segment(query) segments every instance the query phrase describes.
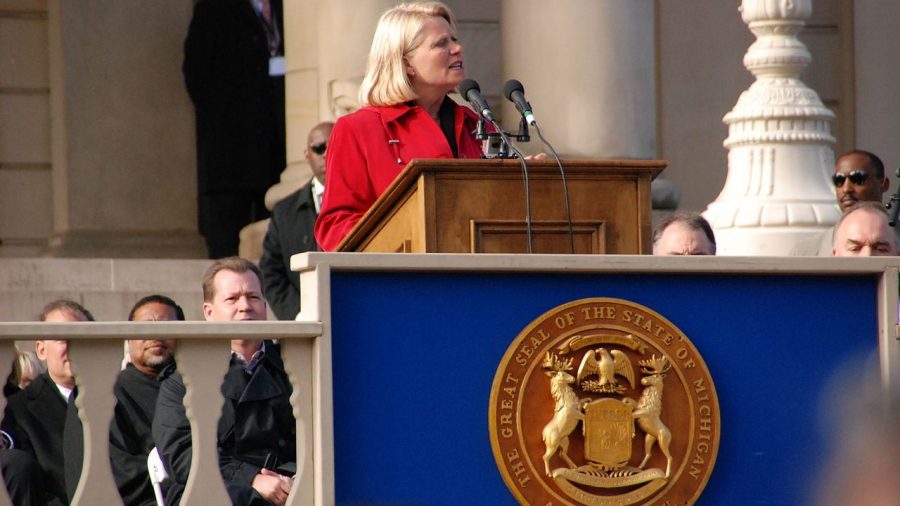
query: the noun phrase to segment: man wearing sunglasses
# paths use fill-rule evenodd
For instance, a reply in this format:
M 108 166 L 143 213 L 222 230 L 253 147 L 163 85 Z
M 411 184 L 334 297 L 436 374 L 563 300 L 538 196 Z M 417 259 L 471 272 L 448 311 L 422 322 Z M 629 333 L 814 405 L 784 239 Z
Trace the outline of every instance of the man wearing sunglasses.
M 871 152 L 860 150 L 854 150 L 838 156 L 831 180 L 835 188 L 836 199 L 842 213 L 846 213 L 849 209 L 861 202 L 883 202 L 883 194 L 889 189 L 890 181 L 885 175 L 884 165 L 880 158 Z M 797 256 L 831 256 L 833 243 L 836 227 L 813 237 L 802 243 L 792 253 Z
M 299 280 L 298 275 L 290 270 L 290 257 L 295 254 L 318 249 L 314 235 L 314 224 L 320 210 L 326 176 L 325 171 L 325 157 L 333 123 L 324 122 L 317 125 L 309 132 L 305 156 L 313 175 L 312 180 L 297 191 L 286 197 L 275 205 L 264 242 L 260 265 L 264 279 L 264 293 L 276 317 L 281 320 L 294 320 L 299 310 L 300 303 Z
M 856 203 L 864 201 L 875 201 L 882 202 L 882 195 L 888 190 L 890 182 L 885 176 L 883 163 L 875 154 L 866 151 L 856 150 L 841 155 L 837 160 L 832 181 L 835 186 L 836 197 L 841 210 L 845 212 Z

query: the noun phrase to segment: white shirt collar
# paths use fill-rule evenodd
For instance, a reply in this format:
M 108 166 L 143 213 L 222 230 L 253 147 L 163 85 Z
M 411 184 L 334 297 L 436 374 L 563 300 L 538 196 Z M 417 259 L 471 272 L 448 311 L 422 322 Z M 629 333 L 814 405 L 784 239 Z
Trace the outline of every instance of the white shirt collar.
M 68 402 L 69 399 L 73 390 L 73 389 L 68 388 L 59 384 L 55 384 L 58 389 L 63 397 Z
M 314 201 L 316 213 L 319 214 L 321 210 L 321 204 L 325 189 L 325 186 L 317 178 L 313 177 L 312 182 L 313 201 Z

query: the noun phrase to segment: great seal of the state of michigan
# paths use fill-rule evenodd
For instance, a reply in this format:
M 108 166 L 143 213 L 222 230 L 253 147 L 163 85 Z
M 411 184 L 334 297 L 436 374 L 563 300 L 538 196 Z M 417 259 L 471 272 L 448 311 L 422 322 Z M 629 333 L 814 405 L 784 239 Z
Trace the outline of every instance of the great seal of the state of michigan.
M 699 496 L 711 476 L 721 435 L 719 407 L 713 380 L 703 358 L 684 333 L 663 316 L 640 304 L 615 298 L 589 298 L 570 302 L 551 309 L 530 323 L 511 343 L 496 372 L 490 397 L 489 424 L 493 455 L 506 485 L 521 504 L 568 505 L 692 504 Z

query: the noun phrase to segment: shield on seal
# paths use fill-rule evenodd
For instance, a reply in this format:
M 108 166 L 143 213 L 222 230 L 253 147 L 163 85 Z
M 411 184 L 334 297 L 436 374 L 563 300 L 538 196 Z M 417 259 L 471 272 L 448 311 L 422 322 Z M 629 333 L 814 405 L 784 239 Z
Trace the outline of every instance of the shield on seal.
M 632 446 L 632 440 L 634 436 L 634 423 L 632 415 L 632 406 L 613 398 L 603 398 L 590 402 L 585 408 L 585 417 L 584 421 L 585 433 L 585 457 L 609 470 L 618 469 L 625 466 L 631 458 Z

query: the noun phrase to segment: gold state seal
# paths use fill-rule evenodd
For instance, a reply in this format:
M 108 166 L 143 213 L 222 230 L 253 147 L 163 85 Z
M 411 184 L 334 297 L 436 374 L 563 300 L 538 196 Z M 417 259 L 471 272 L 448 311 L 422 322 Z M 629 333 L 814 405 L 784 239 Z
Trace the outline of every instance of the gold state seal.
M 689 504 L 696 500 L 710 477 L 717 453 L 720 427 L 718 403 L 713 382 L 704 361 L 689 339 L 667 319 L 642 305 L 620 299 L 594 298 L 579 300 L 554 308 L 533 321 L 510 345 L 495 375 L 490 401 L 489 422 L 493 455 L 507 486 L 521 504 L 564 505 Z

